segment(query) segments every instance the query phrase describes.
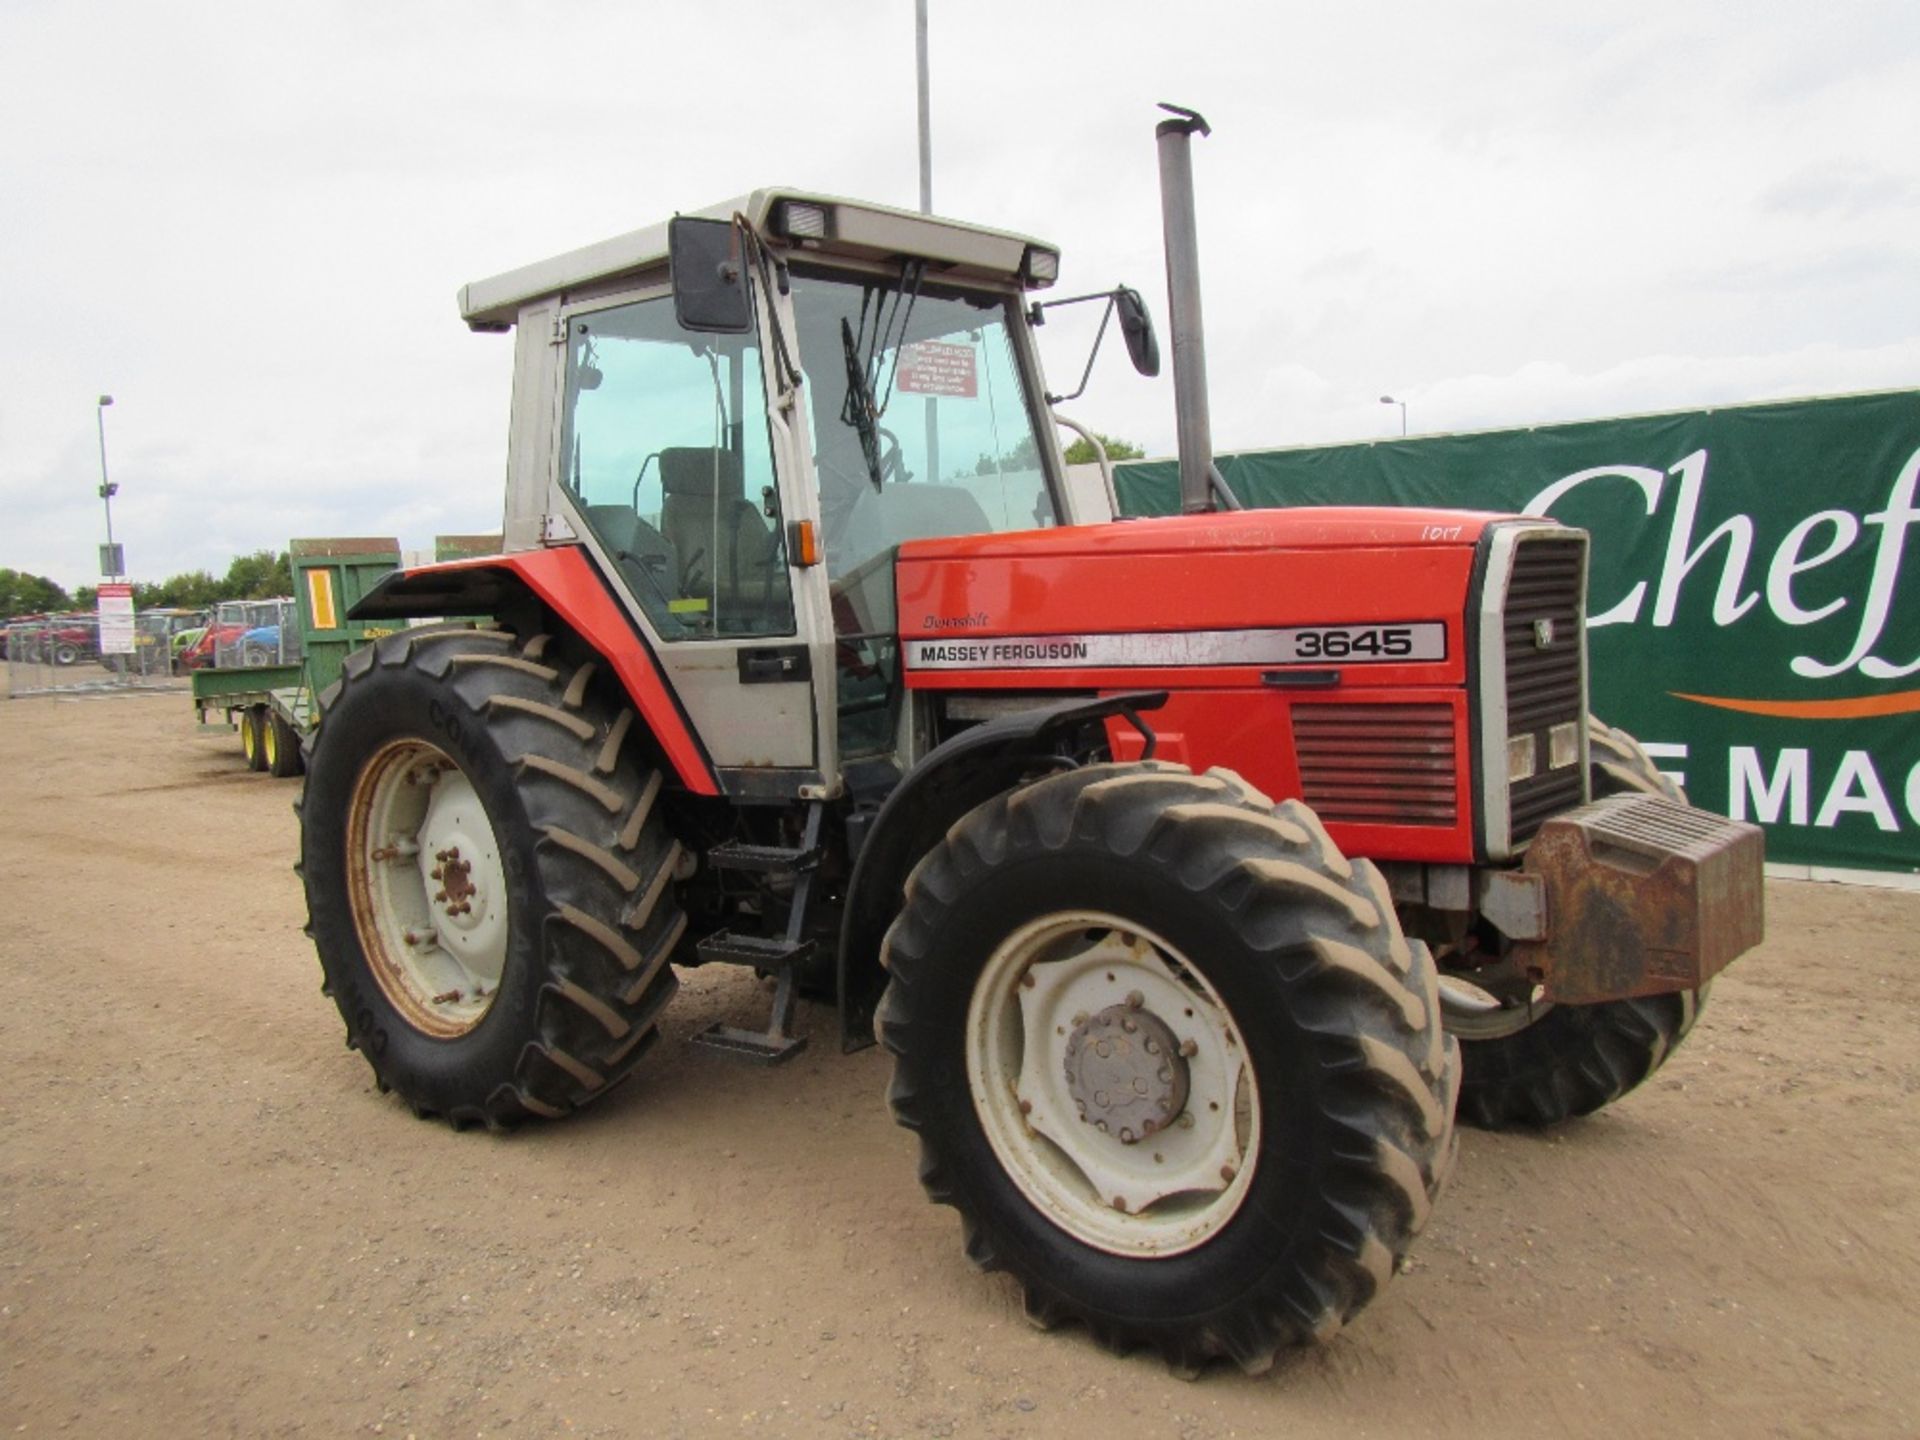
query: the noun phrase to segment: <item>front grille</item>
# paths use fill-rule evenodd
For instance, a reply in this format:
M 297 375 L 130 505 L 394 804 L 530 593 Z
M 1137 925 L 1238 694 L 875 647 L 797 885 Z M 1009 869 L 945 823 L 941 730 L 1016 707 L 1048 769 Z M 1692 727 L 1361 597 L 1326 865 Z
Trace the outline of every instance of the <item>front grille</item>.
M 1453 711 L 1449 706 L 1433 704 L 1294 704 L 1292 723 L 1304 799 L 1326 822 L 1451 826 L 1457 821 L 1457 771 Z
M 1548 732 L 1553 725 L 1583 719 L 1583 603 L 1585 542 L 1581 537 L 1524 538 L 1516 545 L 1504 607 L 1504 659 L 1508 718 L 1506 735 L 1488 738 L 1503 745 L 1508 737 L 1533 734 L 1541 772 L 1510 787 L 1510 835 L 1515 844 L 1530 838 L 1550 815 L 1583 803 L 1583 774 L 1579 764 L 1547 771 Z M 1537 621 L 1550 623 L 1553 642 L 1543 649 L 1538 643 Z

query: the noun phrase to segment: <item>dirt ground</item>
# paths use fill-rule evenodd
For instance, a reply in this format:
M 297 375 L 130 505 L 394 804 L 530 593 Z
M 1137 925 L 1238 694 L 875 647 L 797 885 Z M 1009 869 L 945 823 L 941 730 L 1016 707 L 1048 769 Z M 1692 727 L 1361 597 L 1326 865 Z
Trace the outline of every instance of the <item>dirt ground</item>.
M 1920 894 L 1779 882 L 1769 887 L 1771 941 L 1722 979 L 1694 1037 L 1651 1086 L 1601 1116 L 1545 1136 L 1466 1135 L 1460 1167 L 1406 1273 L 1345 1334 L 1254 1381 L 1228 1369 L 1183 1383 L 1150 1357 L 1112 1358 L 1075 1330 L 1044 1336 L 1024 1324 L 1011 1283 L 967 1265 L 953 1212 L 928 1206 L 914 1177 L 914 1142 L 886 1116 L 881 1054 L 839 1055 L 827 1013 L 805 1013 L 815 1044 L 784 1070 L 758 1071 L 685 1043 L 712 1018 L 754 1019 L 764 995 L 744 973 L 692 974 L 634 1082 L 575 1120 L 502 1138 L 454 1134 L 378 1094 L 319 986 L 292 863 L 297 783 L 246 773 L 232 739 L 196 733 L 184 695 L 0 700 L 0 1078 L 0 1433 L 106 1436 L 1045 1436 L 1752 1435 L 1913 1434 L 1920 1430 L 1920 976 L 1912 962 Z

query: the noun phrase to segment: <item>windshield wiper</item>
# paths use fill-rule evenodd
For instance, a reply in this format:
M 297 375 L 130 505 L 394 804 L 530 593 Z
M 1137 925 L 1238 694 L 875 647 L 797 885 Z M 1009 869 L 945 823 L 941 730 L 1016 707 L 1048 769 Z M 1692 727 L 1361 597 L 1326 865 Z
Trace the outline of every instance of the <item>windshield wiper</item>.
M 869 476 L 877 492 L 884 486 L 877 429 L 877 409 L 868 375 L 868 364 L 862 356 L 851 323 L 842 316 L 841 328 L 847 380 L 847 393 L 841 416 L 843 422 L 855 428 Z

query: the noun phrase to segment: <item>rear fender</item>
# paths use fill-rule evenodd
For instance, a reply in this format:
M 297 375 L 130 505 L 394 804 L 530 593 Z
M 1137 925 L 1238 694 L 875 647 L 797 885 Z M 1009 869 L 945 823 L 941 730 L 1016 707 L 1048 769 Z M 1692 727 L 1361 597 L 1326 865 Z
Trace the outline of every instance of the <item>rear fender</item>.
M 713 765 L 664 676 L 648 642 L 621 606 L 585 551 L 576 545 L 459 560 L 394 572 L 372 589 L 349 613 L 353 620 L 499 614 L 530 595 L 540 601 L 601 657 L 618 678 L 683 786 L 694 795 L 716 796 L 721 793 Z
M 1019 784 L 1040 763 L 1057 753 L 1059 742 L 1076 730 L 1103 729 L 1106 721 L 1120 715 L 1143 733 L 1147 758 L 1153 751 L 1153 733 L 1137 713 L 1164 705 L 1168 692 L 1156 691 L 1069 700 L 1008 715 L 971 728 L 937 746 L 891 792 L 868 829 L 849 882 L 837 960 L 837 989 L 841 1012 L 843 1049 L 854 1050 L 873 1044 L 872 1021 L 887 980 L 880 954 L 885 935 L 898 911 L 906 882 L 915 865 L 965 813 Z

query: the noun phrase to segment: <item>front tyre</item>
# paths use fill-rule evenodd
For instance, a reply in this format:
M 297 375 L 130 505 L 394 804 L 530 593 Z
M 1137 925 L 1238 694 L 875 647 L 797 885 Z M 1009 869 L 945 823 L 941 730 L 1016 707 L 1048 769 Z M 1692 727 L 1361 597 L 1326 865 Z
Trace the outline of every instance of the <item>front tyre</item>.
M 879 1030 L 896 1063 L 890 1101 L 898 1121 L 921 1136 L 923 1181 L 932 1199 L 958 1209 L 974 1262 L 1016 1275 L 1036 1323 L 1077 1320 L 1114 1350 L 1150 1345 L 1181 1371 L 1224 1356 L 1253 1373 L 1268 1368 L 1278 1347 L 1328 1336 L 1374 1297 L 1407 1249 L 1452 1161 L 1457 1049 L 1441 1034 L 1434 969 L 1424 947 L 1407 945 L 1374 867 L 1344 860 L 1304 805 L 1273 806 L 1229 772 L 1139 764 L 1091 766 L 1030 784 L 971 811 L 916 869 L 885 947 L 890 979 Z
M 349 657 L 340 684 L 326 699 L 302 802 L 302 874 L 325 986 L 346 1024 L 347 1044 L 363 1052 L 382 1088 L 396 1091 L 418 1114 L 498 1128 L 529 1116 L 558 1117 L 597 1097 L 626 1075 L 655 1036 L 658 1015 L 677 985 L 666 959 L 685 925 L 671 884 L 680 853 L 657 808 L 663 777 L 641 758 L 632 712 L 595 699 L 591 661 L 575 666 L 553 657 L 545 635 L 520 644 L 502 632 L 464 630 L 397 634 Z
M 1471 1124 L 1488 1129 L 1544 1127 L 1589 1114 L 1607 1106 L 1652 1076 L 1686 1037 L 1705 1002 L 1709 986 L 1699 990 L 1583 1005 L 1548 1005 L 1505 1012 L 1505 1023 L 1469 1009 L 1449 1010 L 1449 1024 L 1458 1023 L 1464 1070 L 1459 1115 Z M 1658 766 L 1633 736 L 1589 716 L 1590 773 L 1593 797 L 1640 793 L 1686 805 L 1686 794 Z M 1454 992 L 1443 980 L 1443 1003 Z

